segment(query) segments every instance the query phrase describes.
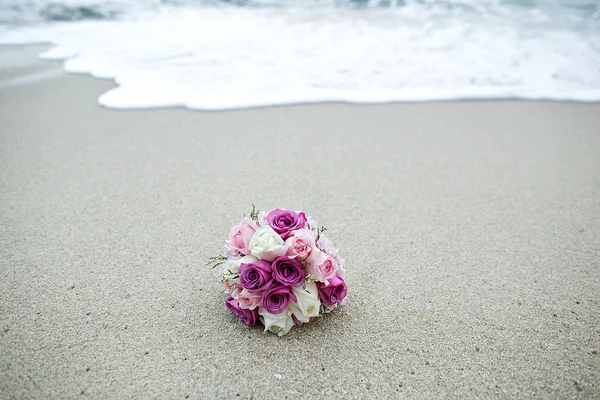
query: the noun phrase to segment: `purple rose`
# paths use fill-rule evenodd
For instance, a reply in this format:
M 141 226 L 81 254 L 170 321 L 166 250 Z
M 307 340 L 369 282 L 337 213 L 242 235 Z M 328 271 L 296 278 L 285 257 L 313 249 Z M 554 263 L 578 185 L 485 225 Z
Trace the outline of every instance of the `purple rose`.
M 240 283 L 243 288 L 250 290 L 257 290 L 261 288 L 271 280 L 271 265 L 269 262 L 262 260 L 258 260 L 253 262 L 240 264 L 238 271 L 240 278 Z
M 342 301 L 346 297 L 347 293 L 347 287 L 343 279 L 337 276 L 329 279 L 329 285 L 327 286 L 323 283 L 318 283 L 319 296 L 322 301 L 328 305 L 332 306 Z
M 271 314 L 278 314 L 282 312 L 287 308 L 290 298 L 296 302 L 297 300 L 296 296 L 291 291 L 291 287 L 277 284 L 272 284 L 262 292 L 261 301 L 261 307 Z
M 302 285 L 305 279 L 305 275 L 300 262 L 297 258 L 291 259 L 286 256 L 282 256 L 274 260 L 272 266 L 272 278 L 277 281 L 285 285 L 296 287 Z
M 302 212 L 298 213 L 292 210 L 275 209 L 269 212 L 267 216 L 267 220 L 270 227 L 281 236 L 283 240 L 287 239 L 291 234 L 292 231 L 305 228 L 306 222 L 306 215 Z
M 244 309 L 240 308 L 238 301 L 232 297 L 228 297 L 225 303 L 226 307 L 231 310 L 236 317 L 247 325 L 251 326 L 255 324 L 258 318 L 258 307 L 253 310 Z

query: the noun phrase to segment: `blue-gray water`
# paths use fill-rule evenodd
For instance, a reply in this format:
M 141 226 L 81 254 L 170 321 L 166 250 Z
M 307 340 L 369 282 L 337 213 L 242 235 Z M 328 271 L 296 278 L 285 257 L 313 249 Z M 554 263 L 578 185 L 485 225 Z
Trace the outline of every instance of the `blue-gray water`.
M 484 14 L 488 12 L 500 12 L 504 9 L 538 10 L 543 13 L 567 20 L 573 17 L 598 21 L 600 10 L 600 1 L 596 0 L 399 0 L 105 0 L 68 0 L 64 1 L 48 0 L 0 0 L 0 23 L 27 23 L 43 21 L 70 21 L 92 19 L 125 19 L 143 11 L 150 12 L 157 12 L 163 7 L 195 8 L 204 7 L 288 8 L 305 8 L 309 9 L 330 8 L 340 8 L 360 10 L 369 9 L 395 9 L 417 5 L 426 8 L 445 10 L 451 12 L 459 10 L 469 12 Z

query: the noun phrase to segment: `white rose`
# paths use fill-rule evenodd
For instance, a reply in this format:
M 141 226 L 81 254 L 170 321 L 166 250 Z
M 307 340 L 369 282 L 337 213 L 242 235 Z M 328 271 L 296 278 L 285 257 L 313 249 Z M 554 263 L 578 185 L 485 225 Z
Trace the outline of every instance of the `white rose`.
M 267 330 L 280 336 L 287 334 L 294 324 L 292 317 L 292 312 L 288 309 L 278 314 L 274 314 L 268 313 L 264 308 L 260 307 L 258 312 L 265 327 L 265 333 Z
M 284 242 L 282 238 L 269 226 L 261 226 L 256 230 L 249 243 L 249 249 L 253 257 L 254 256 L 261 260 L 272 261 L 279 256 L 282 250 Z
M 304 286 L 306 290 L 301 286 L 292 288 L 292 292 L 297 297 L 297 302 L 290 301 L 289 308 L 298 320 L 304 323 L 308 323 L 312 317 L 318 317 L 321 303 L 319 299 L 317 285 L 313 282 L 306 282 Z

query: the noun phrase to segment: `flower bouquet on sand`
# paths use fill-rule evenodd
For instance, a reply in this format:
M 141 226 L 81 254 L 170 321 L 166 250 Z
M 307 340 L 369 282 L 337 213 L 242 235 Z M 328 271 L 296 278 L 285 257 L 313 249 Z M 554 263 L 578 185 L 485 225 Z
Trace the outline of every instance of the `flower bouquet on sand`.
M 244 323 L 251 326 L 261 322 L 266 330 L 281 336 L 287 333 L 295 325 L 301 325 L 334 310 L 346 297 L 347 289 L 344 279 L 343 259 L 339 258 L 338 251 L 323 233 L 326 229 L 318 226 L 316 222 L 302 212 L 280 209 L 258 212 L 254 206 L 252 212 L 237 225 L 231 228 L 223 255 L 211 258 L 211 263 L 220 269 L 220 276 L 228 296 L 225 305 Z

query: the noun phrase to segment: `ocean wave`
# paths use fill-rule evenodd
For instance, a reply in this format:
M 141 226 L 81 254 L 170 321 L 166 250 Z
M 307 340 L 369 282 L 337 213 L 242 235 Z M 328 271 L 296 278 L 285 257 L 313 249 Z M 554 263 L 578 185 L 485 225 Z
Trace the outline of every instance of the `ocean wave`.
M 109 0 L 65 0 L 61 1 L 51 0 L 1 0 L 0 5 L 0 23 L 36 23 L 44 21 L 69 21 L 92 20 L 113 20 L 122 18 L 126 16 L 131 16 L 140 11 L 156 10 L 163 2 L 159 0 L 123 0 L 119 1 Z
M 541 9 L 536 1 L 481 0 L 477 1 L 406 0 L 383 8 L 380 1 L 347 2 L 287 1 L 252 0 L 249 5 L 218 1 L 193 2 L 194 6 L 186 6 L 189 0 L 147 1 L 125 0 L 98 2 L 70 0 L 68 10 L 55 6 L 49 10 L 47 1 L 39 0 L 34 3 L 47 13 L 42 18 L 69 22 L 59 22 L 0 26 L 0 44 L 51 43 L 56 45 L 40 56 L 49 60 L 65 60 L 65 70 L 114 80 L 118 86 L 99 97 L 99 104 L 113 108 L 185 107 L 208 110 L 309 102 L 336 101 L 371 103 L 394 101 L 429 101 L 472 98 L 505 98 L 592 101 L 600 101 L 600 29 L 597 9 L 584 2 L 565 2 L 548 0 Z
M 136 17 L 139 13 L 155 13 L 166 7 L 180 8 L 223 7 L 268 8 L 303 8 L 307 9 L 330 8 L 365 9 L 397 9 L 413 6 L 443 10 L 457 10 L 482 14 L 498 12 L 504 8 L 536 9 L 551 15 L 578 13 L 582 16 L 600 20 L 600 2 L 593 0 L 431 0 L 266 0 L 62 0 L 1 0 L 0 5 L 0 23 L 7 24 L 37 23 L 43 21 L 117 20 Z

